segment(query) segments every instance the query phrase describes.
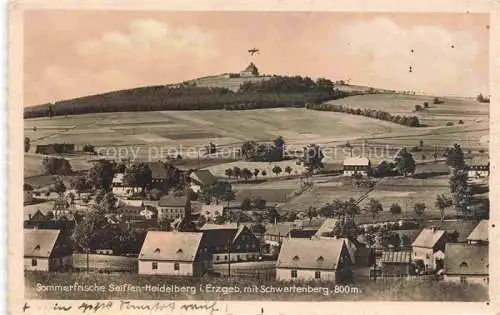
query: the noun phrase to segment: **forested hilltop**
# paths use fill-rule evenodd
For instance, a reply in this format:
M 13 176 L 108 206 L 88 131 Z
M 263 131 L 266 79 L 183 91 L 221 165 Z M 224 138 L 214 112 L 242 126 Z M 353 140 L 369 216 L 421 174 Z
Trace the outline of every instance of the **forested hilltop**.
M 273 76 L 263 81 L 243 82 L 237 92 L 223 87 L 201 87 L 192 82 L 185 82 L 180 84 L 143 87 L 111 92 L 61 101 L 51 104 L 44 104 L 26 108 L 24 114 L 24 118 L 30 118 L 47 116 L 74 115 L 91 113 L 176 110 L 208 110 L 223 109 L 234 110 L 282 107 L 302 107 L 308 104 L 319 104 L 325 101 L 363 93 L 376 93 L 374 89 L 363 92 L 357 91 L 345 91 L 338 89 L 332 81 L 322 78 L 315 81 L 308 77 L 294 76 Z

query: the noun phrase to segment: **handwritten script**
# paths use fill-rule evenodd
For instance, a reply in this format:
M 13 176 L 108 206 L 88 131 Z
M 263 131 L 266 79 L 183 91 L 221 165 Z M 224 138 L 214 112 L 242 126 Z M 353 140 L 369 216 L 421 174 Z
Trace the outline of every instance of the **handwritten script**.
M 55 313 L 75 312 L 75 310 L 83 314 L 89 314 L 119 311 L 145 311 L 149 313 L 154 312 L 160 312 L 163 314 L 173 313 L 176 311 L 191 312 L 195 313 L 200 312 L 207 314 L 213 315 L 218 312 L 217 301 L 209 301 L 201 303 L 181 303 L 173 301 L 142 302 L 123 300 L 117 301 L 93 301 L 79 302 L 77 303 L 69 301 L 59 301 L 48 308 Z M 37 308 L 26 301 L 22 308 L 23 313 L 31 312 L 35 313 L 37 312 Z

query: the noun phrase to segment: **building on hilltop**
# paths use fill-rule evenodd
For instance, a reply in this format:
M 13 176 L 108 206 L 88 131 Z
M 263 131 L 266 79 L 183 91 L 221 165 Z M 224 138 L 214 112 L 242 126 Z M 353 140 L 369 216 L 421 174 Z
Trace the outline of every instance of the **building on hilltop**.
M 241 77 L 254 77 L 259 76 L 259 72 L 257 68 L 253 62 L 251 62 L 247 67 L 247 68 L 239 73 Z

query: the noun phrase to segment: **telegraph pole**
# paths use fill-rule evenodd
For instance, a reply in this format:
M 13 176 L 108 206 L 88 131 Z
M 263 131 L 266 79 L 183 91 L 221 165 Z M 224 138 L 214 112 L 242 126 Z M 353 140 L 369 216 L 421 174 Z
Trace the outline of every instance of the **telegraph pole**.
M 228 278 L 232 277 L 231 276 L 231 239 L 229 239 L 228 242 Z

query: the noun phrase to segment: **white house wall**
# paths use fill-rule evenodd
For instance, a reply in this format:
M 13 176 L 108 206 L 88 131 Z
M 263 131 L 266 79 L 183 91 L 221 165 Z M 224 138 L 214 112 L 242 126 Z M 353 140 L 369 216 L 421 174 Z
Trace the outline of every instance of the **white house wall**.
M 168 261 L 169 262 L 163 261 L 143 261 L 139 260 L 138 265 L 138 273 L 141 274 L 173 275 L 178 276 L 193 276 L 193 263 L 185 262 L 179 262 L 179 270 L 174 270 L 174 262 Z M 153 262 L 157 262 L 159 268 L 155 269 L 152 268 Z
M 330 281 L 335 282 L 336 276 L 335 270 L 329 271 L 321 270 L 298 269 L 293 269 L 297 271 L 297 277 L 292 279 L 291 273 L 292 269 L 277 268 L 276 275 L 276 279 L 279 281 L 308 281 L 312 280 L 321 281 Z M 315 278 L 315 271 L 320 271 L 320 279 Z
M 33 271 L 49 271 L 49 259 L 47 258 L 24 258 L 24 270 Z M 36 259 L 37 263 L 37 265 L 36 266 L 32 266 L 32 259 Z

